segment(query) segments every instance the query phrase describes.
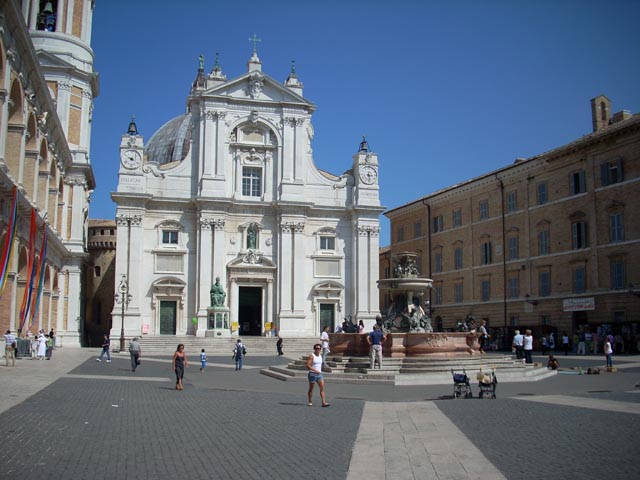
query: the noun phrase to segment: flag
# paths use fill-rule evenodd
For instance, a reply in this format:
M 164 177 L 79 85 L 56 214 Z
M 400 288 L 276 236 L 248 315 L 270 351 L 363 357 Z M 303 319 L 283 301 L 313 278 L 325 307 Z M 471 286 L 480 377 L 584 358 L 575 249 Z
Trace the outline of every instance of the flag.
M 12 256 L 16 228 L 17 200 L 17 187 L 13 186 L 13 197 L 11 209 L 9 213 L 9 221 L 4 245 L 0 259 L 0 298 L 6 285 L 6 281 L 8 277 L 8 271 Z
M 24 292 L 20 310 L 20 329 L 22 332 L 31 304 L 31 299 L 33 291 L 33 283 L 36 269 L 34 268 L 36 248 L 36 244 L 37 226 L 35 209 L 32 208 L 28 252 L 27 275 L 27 283 Z
M 38 265 L 38 269 L 35 277 L 38 278 L 37 287 L 37 292 L 35 297 L 33 300 L 33 306 L 31 309 L 31 320 L 29 324 L 28 331 L 32 326 L 36 319 L 38 312 L 43 290 L 46 266 L 47 236 L 47 231 L 46 224 L 44 224 L 44 229 L 42 243 L 40 251 L 40 261 Z

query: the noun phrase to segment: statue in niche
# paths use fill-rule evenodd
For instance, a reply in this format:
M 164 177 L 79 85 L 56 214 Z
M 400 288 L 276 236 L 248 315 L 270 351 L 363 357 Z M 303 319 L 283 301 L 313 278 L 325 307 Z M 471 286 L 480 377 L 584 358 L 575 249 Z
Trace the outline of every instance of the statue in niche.
M 257 248 L 257 231 L 255 225 L 252 224 L 248 229 L 247 232 L 247 249 L 248 249 L 252 250 Z
M 224 307 L 225 305 L 226 294 L 220 282 L 220 278 L 216 276 L 215 284 L 211 287 L 210 291 L 211 307 Z

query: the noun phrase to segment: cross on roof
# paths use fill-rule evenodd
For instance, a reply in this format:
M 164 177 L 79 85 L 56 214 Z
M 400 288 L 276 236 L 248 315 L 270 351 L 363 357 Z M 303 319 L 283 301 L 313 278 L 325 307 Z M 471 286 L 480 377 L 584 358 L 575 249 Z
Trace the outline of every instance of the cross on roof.
M 257 43 L 262 41 L 262 39 L 259 39 L 255 33 L 254 33 L 253 37 L 248 39 L 248 41 L 253 42 L 253 54 L 256 55 L 257 53 Z

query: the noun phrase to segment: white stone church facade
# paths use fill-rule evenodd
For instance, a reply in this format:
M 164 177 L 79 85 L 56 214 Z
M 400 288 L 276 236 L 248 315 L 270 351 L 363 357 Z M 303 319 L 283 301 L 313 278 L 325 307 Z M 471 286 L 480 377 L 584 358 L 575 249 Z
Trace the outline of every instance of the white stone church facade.
M 118 189 L 111 195 L 117 206 L 116 292 L 124 277 L 128 280 L 129 303 L 125 305 L 124 335 L 211 335 L 207 319 L 211 287 L 218 276 L 226 294 L 225 305 L 229 310 L 229 324 L 217 329 L 215 335 L 268 335 L 272 329 L 287 337 L 317 335 L 325 324 L 333 328 L 349 315 L 371 327 L 379 311 L 378 290 L 379 215 L 384 209 L 379 202 L 378 159 L 364 141 L 342 175 L 333 175 L 315 167 L 311 146 L 313 136 L 312 115 L 316 107 L 302 95 L 302 85 L 293 70 L 283 85 L 262 72 L 262 64 L 254 50 L 246 73 L 228 81 L 217 63 L 209 74 L 205 74 L 202 60 L 187 101 L 187 113 L 169 121 L 145 143 L 132 121 L 129 132 L 122 137 Z M 114 305 L 111 336 L 120 336 L 122 323 L 122 305 Z

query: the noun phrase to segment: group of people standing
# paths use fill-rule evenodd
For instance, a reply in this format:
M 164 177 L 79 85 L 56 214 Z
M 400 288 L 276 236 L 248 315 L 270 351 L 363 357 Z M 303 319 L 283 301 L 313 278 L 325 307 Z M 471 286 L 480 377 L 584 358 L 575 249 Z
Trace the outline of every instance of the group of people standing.
M 53 329 L 47 334 L 42 328 L 36 336 L 30 337 L 28 331 L 24 339 L 29 342 L 28 347 L 28 351 L 32 360 L 49 360 L 52 358 L 55 342 L 55 334 Z M 18 351 L 18 338 L 10 332 L 12 330 L 7 330 L 5 334 L 5 354 L 6 366 L 15 366 L 15 361 Z

